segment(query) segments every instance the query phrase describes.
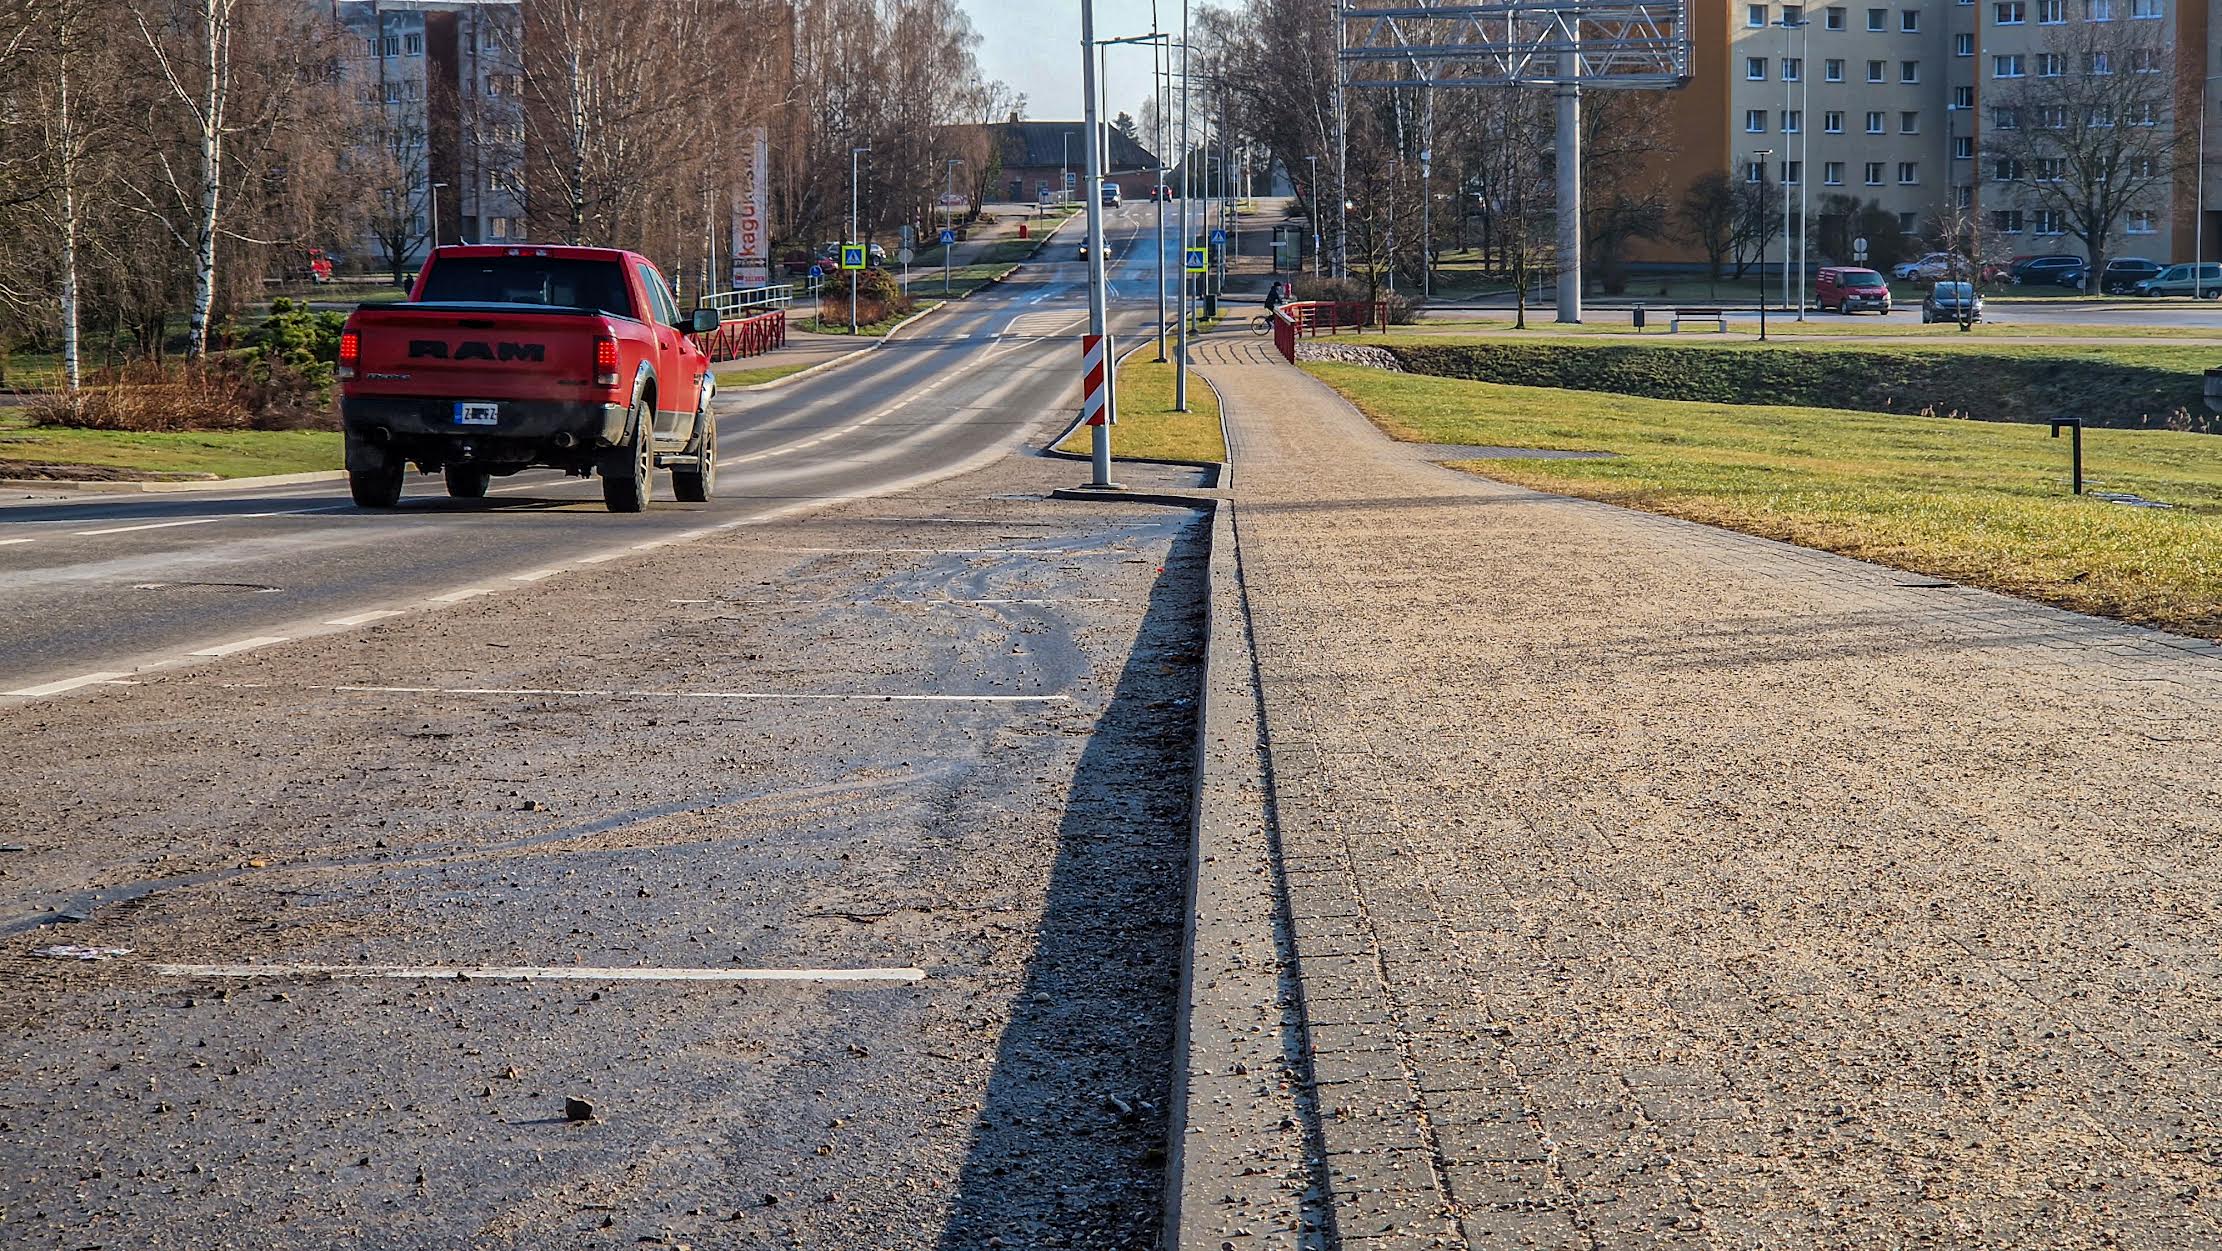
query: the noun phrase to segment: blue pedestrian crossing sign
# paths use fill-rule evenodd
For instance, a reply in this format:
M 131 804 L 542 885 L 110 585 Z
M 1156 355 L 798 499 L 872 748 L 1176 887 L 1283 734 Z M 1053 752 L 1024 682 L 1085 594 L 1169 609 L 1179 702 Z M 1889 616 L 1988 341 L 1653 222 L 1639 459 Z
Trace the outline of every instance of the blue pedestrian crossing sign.
M 1207 272 L 1207 252 L 1205 248 L 1198 247 L 1184 248 L 1184 270 L 1189 273 L 1202 273 Z
M 866 268 L 866 247 L 862 244 L 843 244 L 841 248 L 841 268 L 845 270 L 861 270 Z
M 956 240 L 953 229 L 945 228 L 940 232 L 939 241 L 944 246 L 952 245 Z
M 1219 228 L 1214 228 L 1210 233 L 1209 239 L 1212 246 L 1216 248 L 1224 245 L 1227 241 L 1226 230 Z

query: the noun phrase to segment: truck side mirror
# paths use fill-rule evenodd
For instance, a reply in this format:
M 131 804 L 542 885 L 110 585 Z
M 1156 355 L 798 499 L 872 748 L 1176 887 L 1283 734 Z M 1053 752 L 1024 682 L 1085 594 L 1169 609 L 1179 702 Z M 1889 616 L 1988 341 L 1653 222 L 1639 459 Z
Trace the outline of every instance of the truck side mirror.
M 690 328 L 692 333 L 711 333 L 717 331 L 721 323 L 721 317 L 718 311 L 712 308 L 698 307 L 692 314 Z

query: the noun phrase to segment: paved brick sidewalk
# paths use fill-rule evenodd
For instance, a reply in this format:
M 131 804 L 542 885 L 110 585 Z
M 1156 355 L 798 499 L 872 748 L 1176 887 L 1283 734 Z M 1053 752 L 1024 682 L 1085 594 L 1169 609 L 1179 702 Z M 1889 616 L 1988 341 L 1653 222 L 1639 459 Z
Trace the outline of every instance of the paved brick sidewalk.
M 1220 338 L 1199 353 L 1226 406 L 1235 446 L 1234 527 L 1251 624 L 1334 1230 L 1342 1247 L 2212 1248 L 2222 1237 L 2222 650 L 1768 541 L 1479 480 L 1421 462 L 1255 340 Z M 1198 1210 L 1188 1245 L 1217 1247 L 1228 1221 Z

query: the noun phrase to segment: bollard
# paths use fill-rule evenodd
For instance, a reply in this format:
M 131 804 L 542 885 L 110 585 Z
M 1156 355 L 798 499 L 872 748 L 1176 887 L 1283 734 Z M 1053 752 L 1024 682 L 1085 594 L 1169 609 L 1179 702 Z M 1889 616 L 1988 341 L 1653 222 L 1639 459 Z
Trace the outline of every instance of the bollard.
M 1633 330 L 1640 333 L 1646 328 L 1646 316 L 1645 305 L 1641 302 L 1636 302 L 1633 307 L 1631 317 Z
M 2071 430 L 2072 452 L 2072 488 L 2075 495 L 2082 495 L 2084 486 L 2082 451 L 2081 447 L 2083 423 L 2080 419 L 2054 419 L 2051 423 L 2051 438 L 2058 439 L 2062 428 Z

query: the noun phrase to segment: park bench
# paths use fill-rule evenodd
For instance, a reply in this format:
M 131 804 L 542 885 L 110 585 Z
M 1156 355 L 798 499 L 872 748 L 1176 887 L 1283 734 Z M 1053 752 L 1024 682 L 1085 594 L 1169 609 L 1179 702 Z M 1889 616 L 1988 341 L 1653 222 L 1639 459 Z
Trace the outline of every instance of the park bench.
M 1669 332 L 1678 334 L 1680 321 L 1684 319 L 1716 319 L 1719 334 L 1728 332 L 1727 316 L 1728 310 L 1720 307 L 1682 307 L 1671 310 Z

